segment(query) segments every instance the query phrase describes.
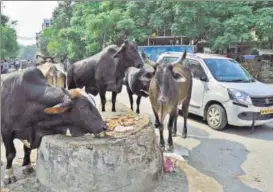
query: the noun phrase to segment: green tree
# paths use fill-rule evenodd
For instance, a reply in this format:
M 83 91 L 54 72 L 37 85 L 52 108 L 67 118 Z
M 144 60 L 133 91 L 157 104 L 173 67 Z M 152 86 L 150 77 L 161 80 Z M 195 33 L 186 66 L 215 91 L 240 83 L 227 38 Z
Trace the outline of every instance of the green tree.
M 124 2 L 119 1 L 89 2 L 77 2 L 71 7 L 71 2 L 67 1 L 59 4 L 53 14 L 53 25 L 43 33 L 41 42 L 42 44 L 41 49 L 47 54 L 55 54 L 66 55 L 70 60 L 75 61 L 93 55 L 109 44 L 115 44 L 119 45 L 126 39 L 135 39 L 140 44 L 145 44 L 148 36 L 155 32 L 158 35 L 187 36 L 194 40 L 194 44 L 197 44 L 206 39 L 214 50 L 225 49 L 232 45 L 242 42 L 253 42 L 252 29 L 256 28 L 258 39 L 258 43 L 263 44 L 270 42 L 272 47 L 273 32 L 272 25 L 273 18 L 272 14 L 273 2 L 184 2 L 162 1 L 133 2 L 131 1 Z
M 1 59 L 4 59 L 15 58 L 19 49 L 19 47 L 17 41 L 17 37 L 15 29 L 11 26 L 11 24 L 15 25 L 17 23 L 12 21 L 10 25 L 9 22 L 10 20 L 8 16 L 4 15 L 1 14 Z
M 255 11 L 255 18 L 254 20 L 255 24 L 255 28 L 257 32 L 257 35 L 262 45 L 263 44 L 268 44 L 268 48 L 273 49 L 273 5 L 270 7 L 264 7 L 260 8 Z

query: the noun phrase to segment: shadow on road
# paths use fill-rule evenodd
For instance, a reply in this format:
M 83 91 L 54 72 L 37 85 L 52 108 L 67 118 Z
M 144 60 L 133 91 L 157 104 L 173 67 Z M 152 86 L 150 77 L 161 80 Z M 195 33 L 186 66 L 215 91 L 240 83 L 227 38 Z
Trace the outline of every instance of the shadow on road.
M 237 127 L 231 126 L 227 129 L 223 131 L 226 133 L 233 134 L 240 136 L 256 139 L 264 140 L 269 141 L 273 141 L 273 124 L 272 126 L 268 125 L 263 125 L 265 126 L 261 126 L 255 127 L 255 129 L 254 133 L 251 133 L 251 128 L 247 127 Z
M 190 157 L 188 163 L 193 167 L 194 167 L 202 173 L 213 178 L 223 186 L 224 191 L 230 192 L 237 191 L 258 192 L 259 190 L 251 188 L 243 183 L 238 176 L 244 175 L 246 173 L 240 168 L 246 159 L 248 152 L 244 146 L 236 142 L 220 139 L 213 139 L 198 139 L 201 143 L 190 152 Z
M 255 127 L 255 129 L 254 133 L 251 133 L 251 127 L 239 127 L 228 125 L 227 129 L 220 131 L 224 133 L 232 134 L 244 137 L 250 138 L 263 140 L 268 141 L 273 141 L 273 124 L 270 125 L 266 125 L 260 126 Z M 204 120 L 200 117 L 195 115 L 190 114 L 189 117 L 189 119 L 197 122 L 204 125 L 204 126 L 208 126 Z M 192 129 L 197 129 L 192 126 L 188 130 L 189 133 Z M 194 132 L 196 131 L 194 130 L 193 130 Z M 203 130 L 198 130 L 201 131 Z

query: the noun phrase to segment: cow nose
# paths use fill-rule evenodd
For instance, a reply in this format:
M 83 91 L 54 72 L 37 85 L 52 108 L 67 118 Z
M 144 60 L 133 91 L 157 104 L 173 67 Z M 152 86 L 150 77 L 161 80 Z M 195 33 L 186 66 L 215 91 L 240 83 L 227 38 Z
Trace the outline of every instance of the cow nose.
M 164 96 L 160 96 L 158 100 L 159 103 L 161 104 L 165 104 L 168 100 L 168 98 Z

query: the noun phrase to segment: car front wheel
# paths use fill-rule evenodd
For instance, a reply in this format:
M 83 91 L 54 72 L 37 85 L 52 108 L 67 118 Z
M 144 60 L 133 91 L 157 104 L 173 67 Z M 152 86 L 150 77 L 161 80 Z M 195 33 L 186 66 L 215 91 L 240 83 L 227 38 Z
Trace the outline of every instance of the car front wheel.
M 207 111 L 207 122 L 209 126 L 213 129 L 218 130 L 222 130 L 226 128 L 227 123 L 227 119 L 225 109 L 221 106 L 217 104 L 214 104 L 210 106 Z

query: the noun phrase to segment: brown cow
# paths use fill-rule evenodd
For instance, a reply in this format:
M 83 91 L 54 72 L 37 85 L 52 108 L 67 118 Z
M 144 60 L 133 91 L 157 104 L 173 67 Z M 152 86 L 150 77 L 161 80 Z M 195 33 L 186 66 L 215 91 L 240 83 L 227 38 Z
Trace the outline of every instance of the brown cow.
M 58 87 L 62 87 L 66 88 L 66 71 L 65 71 L 63 63 L 56 62 L 54 57 L 45 57 L 37 54 L 36 59 L 41 56 L 42 60 L 40 63 L 41 64 L 36 67 L 40 70 L 41 70 L 45 77 L 46 77 L 48 85 L 49 84 Z
M 185 138 L 187 135 L 187 121 L 185 121 L 185 117 L 187 117 L 190 98 L 192 86 L 192 75 L 189 69 L 183 66 L 182 63 L 186 56 L 186 50 L 180 60 L 173 63 L 165 63 L 159 62 L 155 64 L 155 74 L 151 81 L 149 89 L 149 96 L 150 100 L 156 120 L 155 126 L 159 127 L 160 137 L 160 147 L 165 151 L 165 143 L 163 135 L 163 131 L 164 127 L 163 123 L 165 118 L 168 113 L 170 115 L 168 125 L 169 136 L 168 140 L 169 150 L 172 150 L 173 148 L 172 132 L 174 127 L 174 135 L 176 135 L 176 130 L 178 111 L 178 105 L 183 104 L 182 110 L 184 115 L 184 122 L 183 137 Z

